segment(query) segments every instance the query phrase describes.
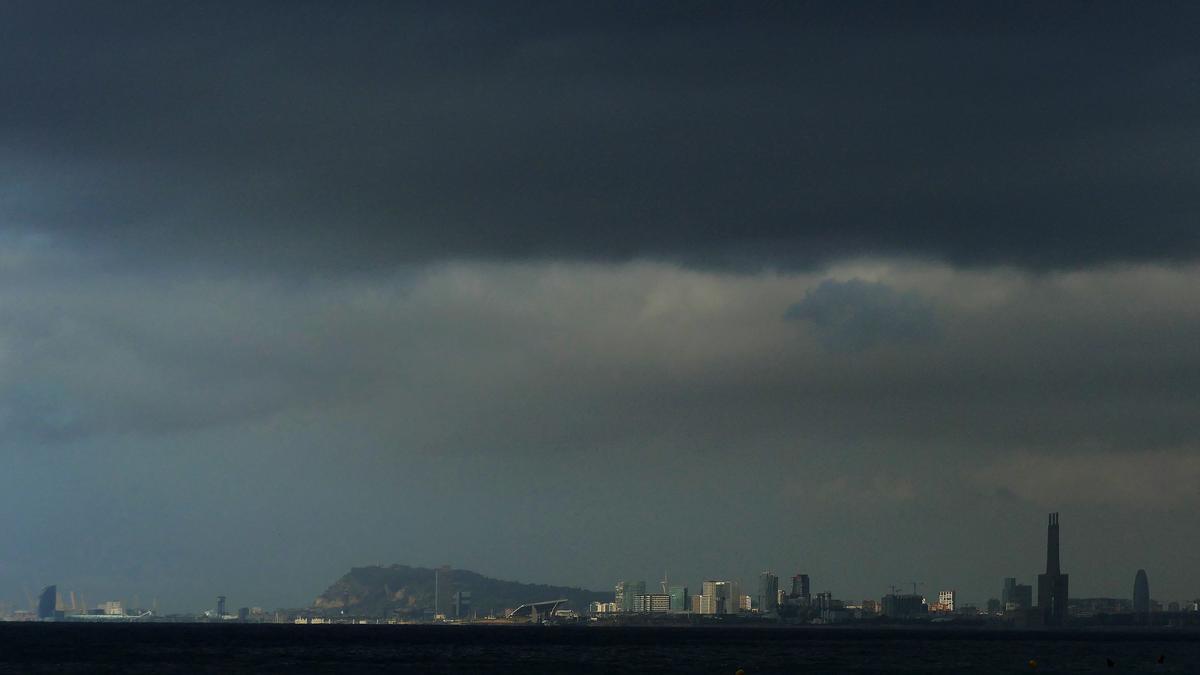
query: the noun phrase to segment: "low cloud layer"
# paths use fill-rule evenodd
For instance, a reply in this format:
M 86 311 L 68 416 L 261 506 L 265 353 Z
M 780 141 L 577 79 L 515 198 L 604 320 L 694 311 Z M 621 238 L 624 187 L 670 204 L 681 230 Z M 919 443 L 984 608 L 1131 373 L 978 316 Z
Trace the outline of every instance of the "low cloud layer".
M 859 351 L 881 344 L 889 343 L 910 344 L 935 339 L 938 333 L 937 318 L 929 303 L 915 293 L 898 293 L 888 286 L 880 283 L 870 283 L 855 279 L 846 282 L 826 281 L 808 292 L 802 301 L 790 307 L 784 317 L 789 319 L 806 322 L 827 348 L 832 350 Z
M 36 501 L 48 482 L 64 499 L 41 515 L 47 531 L 8 528 L 30 555 L 9 581 L 40 574 L 34 561 L 52 559 L 60 577 L 80 576 L 91 560 L 65 552 L 57 534 L 91 524 L 92 534 L 135 549 L 134 532 L 169 532 L 181 525 L 221 532 L 249 554 L 207 575 L 258 580 L 266 561 L 294 586 L 236 589 L 297 604 L 296 586 L 317 589 L 338 568 L 379 559 L 431 564 L 444 560 L 513 577 L 605 586 L 616 577 L 670 567 L 679 575 L 753 574 L 761 567 L 814 569 L 831 588 L 855 596 L 884 590 L 899 567 L 953 582 L 974 599 L 985 600 L 996 578 L 1036 572 L 1043 511 L 1064 511 L 1071 568 L 1084 592 L 1117 594 L 1097 577 L 1108 565 L 1077 538 L 1105 508 L 1121 510 L 1124 525 L 1153 534 L 1162 511 L 1196 506 L 1194 417 L 1200 317 L 1192 296 L 1200 275 L 1196 266 L 1139 266 L 1050 275 L 865 258 L 802 274 L 704 272 L 667 264 L 444 264 L 375 277 L 297 282 L 282 277 L 118 274 L 62 268 L 64 252 L 43 241 L 12 246 L 0 298 L 0 412 L 7 452 L 18 458 L 3 490 L 16 503 Z M 171 544 L 152 568 L 111 572 L 97 586 L 134 588 L 134 578 L 207 578 L 190 556 L 227 546 L 199 534 L 189 545 Z M 1200 551 L 1176 540 L 1155 582 L 1180 597 L 1190 592 L 1183 572 Z M 964 547 L 987 550 L 991 535 L 1012 537 L 1010 553 L 982 562 L 957 555 Z M 126 521 L 93 522 L 75 510 L 100 494 Z M 323 565 L 287 559 L 303 541 L 340 551 Z M 944 510 L 956 511 L 961 538 L 949 546 L 935 524 Z M 195 591 L 173 590 L 175 602 L 198 602 L 212 593 L 200 581 Z M 521 552 L 546 536 L 557 542 L 545 559 Z M 667 523 L 680 541 L 654 546 L 657 523 Z M 702 534 L 708 526 L 731 533 L 719 546 Z M 778 538 L 800 516 L 804 535 Z M 871 560 L 868 548 L 887 545 L 893 556 Z

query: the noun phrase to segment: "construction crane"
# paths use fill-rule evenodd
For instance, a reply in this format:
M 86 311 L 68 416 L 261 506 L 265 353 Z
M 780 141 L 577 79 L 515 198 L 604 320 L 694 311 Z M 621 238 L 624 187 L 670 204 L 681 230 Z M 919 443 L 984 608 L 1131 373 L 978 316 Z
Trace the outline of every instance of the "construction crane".
M 908 583 L 911 583 L 913 587 L 913 595 L 917 595 L 918 593 L 917 589 L 918 585 L 925 585 L 925 582 L 913 581 L 912 581 Z

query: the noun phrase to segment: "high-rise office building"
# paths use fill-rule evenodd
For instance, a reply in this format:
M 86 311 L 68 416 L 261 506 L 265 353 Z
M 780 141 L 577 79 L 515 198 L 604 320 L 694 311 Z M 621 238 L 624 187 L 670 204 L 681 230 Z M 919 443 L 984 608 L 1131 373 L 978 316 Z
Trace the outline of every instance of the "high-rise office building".
M 722 614 L 736 614 L 739 610 L 739 595 L 737 584 L 731 581 L 715 580 L 705 580 L 702 585 L 702 594 L 706 599 L 704 606 L 710 610 L 701 613 Z
M 1008 611 L 1027 610 L 1033 608 L 1032 597 L 1032 586 L 1017 583 L 1016 578 L 1005 578 L 1000 599 L 1000 611 Z
M 668 593 L 670 597 L 670 609 L 674 612 L 683 612 L 690 611 L 691 607 L 688 592 L 687 586 L 670 586 Z
M 810 604 L 811 598 L 811 591 L 809 575 L 805 574 L 799 574 L 792 577 L 792 597 L 800 600 L 802 605 L 806 605 Z
M 1144 569 L 1139 569 L 1136 573 L 1133 592 L 1133 610 L 1140 620 L 1144 620 L 1148 618 L 1151 611 L 1151 601 L 1148 581 L 1148 577 Z
M 1067 616 L 1069 575 L 1061 573 L 1059 550 L 1059 525 L 1057 513 L 1050 513 L 1047 535 L 1047 558 L 1046 573 L 1038 575 L 1038 605 L 1044 625 L 1053 626 L 1063 625 Z
M 757 602 L 759 611 L 766 613 L 772 613 L 777 611 L 778 607 L 778 586 L 779 578 L 770 571 L 763 571 L 759 577 L 759 584 Z
M 644 581 L 636 582 L 631 582 L 621 581 L 616 584 L 614 591 L 614 601 L 617 605 L 618 611 L 625 612 L 630 612 L 634 611 L 634 599 L 636 595 L 646 595 L 646 586 Z
M 1014 602 L 1014 598 L 1017 582 L 1016 578 L 1004 578 L 1000 600 L 1002 610 L 1003 609 L 1008 607 L 1009 603 Z
M 1028 610 L 1033 608 L 1033 586 L 1025 584 L 1016 584 L 1013 599 L 1013 609 Z
M 38 619 L 54 619 L 57 606 L 57 585 L 49 585 L 44 588 L 39 596 L 38 602 L 37 615 Z

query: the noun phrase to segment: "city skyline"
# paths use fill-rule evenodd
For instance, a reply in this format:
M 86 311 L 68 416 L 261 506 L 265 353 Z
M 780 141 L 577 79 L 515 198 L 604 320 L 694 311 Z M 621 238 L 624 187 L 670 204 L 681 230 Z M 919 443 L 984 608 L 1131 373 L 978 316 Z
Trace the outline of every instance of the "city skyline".
M 701 584 L 690 586 L 664 574 L 658 589 L 642 580 L 616 581 L 613 602 L 592 612 L 624 614 L 663 613 L 733 614 L 752 607 L 755 613 L 775 614 L 787 600 L 803 607 L 817 606 L 822 598 L 834 599 L 836 595 L 829 591 L 812 592 L 811 574 L 799 572 L 791 577 L 790 591 L 780 586 L 780 577 L 771 570 L 763 570 L 757 577 L 754 595 L 746 595 L 743 581 L 734 577 L 721 580 L 708 575 Z M 1040 626 L 1060 626 L 1068 622 L 1068 605 L 1073 600 L 1097 600 L 1069 594 L 1066 574 L 1061 571 L 1059 513 L 1050 513 L 1047 531 L 1045 572 L 1037 574 L 1037 603 L 1031 585 L 1017 583 L 1020 577 L 1005 577 L 999 596 L 976 602 L 966 599 L 955 589 L 938 584 L 934 601 L 918 590 L 927 582 L 912 581 L 912 594 L 904 593 L 904 585 L 889 585 L 890 593 L 881 599 L 886 615 L 889 597 L 905 596 L 920 599 L 930 612 L 954 612 L 965 609 L 992 614 L 1024 615 L 1023 622 L 1029 621 L 1031 611 Z M 74 589 L 66 597 L 52 583 L 41 590 L 35 609 L 33 596 L 26 592 L 31 611 L 41 618 L 53 615 L 55 609 L 91 610 L 81 592 L 78 606 Z M 1200 600 L 1175 600 L 1165 603 L 1150 596 L 1146 570 L 1138 568 L 1131 599 L 1112 593 L 1113 598 L 1128 601 L 1130 609 L 1145 621 L 1152 603 L 1177 605 L 1200 602 Z M 455 608 L 455 616 L 460 616 L 462 606 L 470 606 L 470 591 L 456 594 L 447 601 Z M 121 615 L 122 599 L 94 606 L 103 615 Z M 434 613 L 438 614 L 437 578 L 442 570 L 451 571 L 451 565 L 434 568 Z M 225 615 L 226 596 L 219 595 L 214 616 L 219 618 Z M 146 612 L 135 597 L 127 606 L 131 612 Z M 858 599 L 851 595 L 835 599 L 841 603 L 857 603 Z M 862 605 L 876 601 L 862 593 Z M 158 613 L 158 599 L 153 598 L 154 615 Z M 579 606 L 572 611 L 584 611 Z
M 985 603 L 1012 577 L 1034 589 L 1046 566 L 1045 514 L 1062 513 L 1061 566 L 1073 597 L 1124 597 L 1142 568 L 1159 598 L 1200 596 L 1194 514 L 1200 504 L 1200 347 L 1200 45 L 1200 4 L 1042 3 L 893 5 L 862 2 L 456 3 L 9 0 L 0 10 L 0 494 L 0 600 L 14 607 L 50 583 L 97 601 L 157 598 L 163 610 L 208 607 L 217 595 L 263 607 L 301 607 L 349 569 L 377 563 L 482 570 L 497 578 L 606 590 L 618 579 L 736 579 L 753 596 L 761 573 L 811 575 L 812 593 L 859 599 L 924 581 L 923 593 L 955 588 L 956 602 Z

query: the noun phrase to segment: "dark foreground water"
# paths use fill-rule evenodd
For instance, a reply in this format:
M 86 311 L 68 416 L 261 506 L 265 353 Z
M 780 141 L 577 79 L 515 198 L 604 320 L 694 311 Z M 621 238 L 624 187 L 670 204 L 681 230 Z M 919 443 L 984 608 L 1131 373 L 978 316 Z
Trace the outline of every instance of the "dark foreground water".
M 881 629 L 696 627 L 666 628 L 626 627 L 269 625 L 0 623 L 0 673 L 160 673 L 195 672 L 338 673 L 377 672 L 445 673 L 707 673 L 731 675 L 740 667 L 749 675 L 772 673 L 915 673 L 1148 672 L 1200 673 L 1200 634 L 1193 632 L 1038 632 L 935 629 L 885 630 Z

